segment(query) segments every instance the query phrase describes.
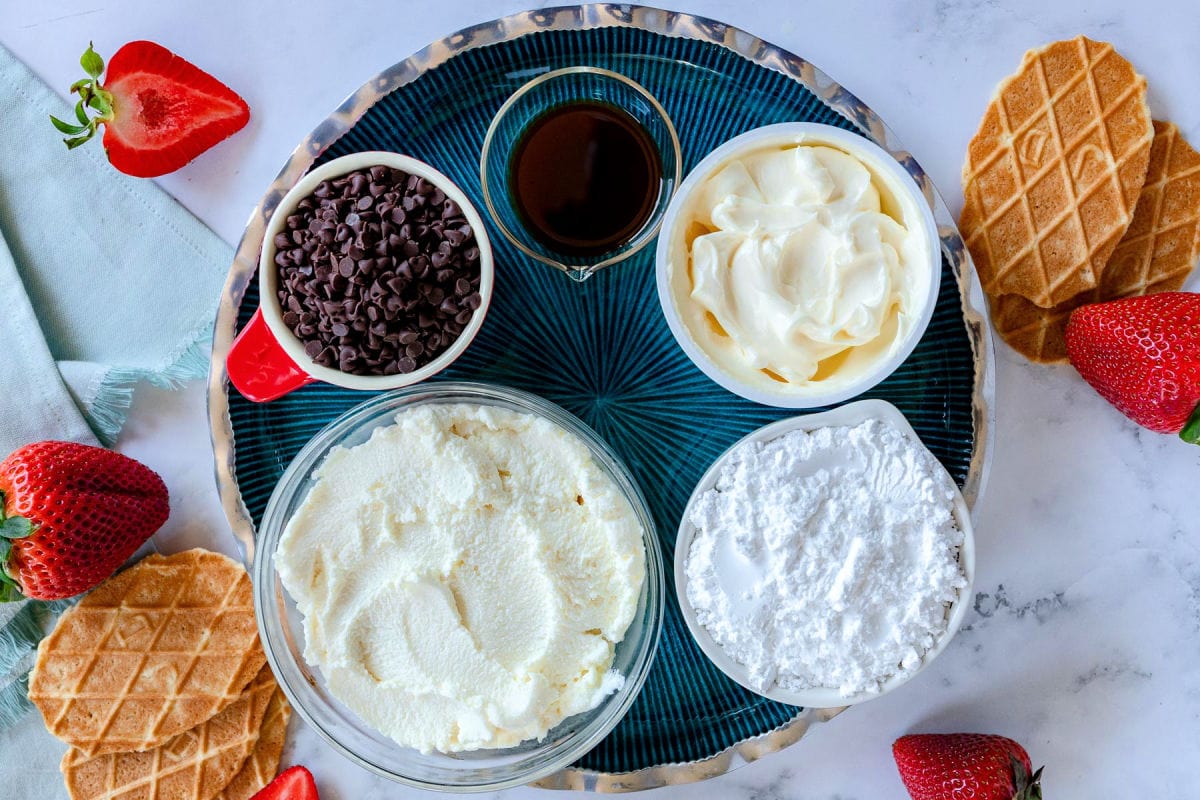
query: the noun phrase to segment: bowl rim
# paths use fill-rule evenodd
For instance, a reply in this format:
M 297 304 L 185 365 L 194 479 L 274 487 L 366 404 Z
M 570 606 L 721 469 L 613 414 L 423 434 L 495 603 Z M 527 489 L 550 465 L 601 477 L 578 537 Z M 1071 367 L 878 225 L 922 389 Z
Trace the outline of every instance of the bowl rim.
M 865 136 L 829 124 L 808 122 L 783 122 L 754 128 L 726 141 L 701 159 L 678 187 L 664 215 L 655 253 L 656 282 L 660 306 L 675 340 L 698 369 L 723 388 L 751 401 L 776 408 L 799 409 L 817 408 L 849 400 L 872 388 L 887 378 L 909 357 L 924 334 L 932 317 L 940 291 L 942 255 L 939 232 L 929 200 L 913 177 L 895 157 Z M 772 144 L 831 145 L 877 169 L 894 192 L 903 193 L 916 209 L 928 253 L 929 282 L 915 324 L 897 349 L 857 379 L 836 389 L 774 392 L 746 383 L 723 369 L 696 341 L 682 319 L 671 288 L 671 242 L 679 217 L 701 182 L 732 157 L 766 147 Z
M 953 516 L 964 538 L 958 549 L 958 559 L 967 582 L 948 609 L 946 630 L 922 656 L 920 667 L 910 672 L 894 674 L 883 682 L 879 692 L 862 691 L 850 696 L 843 696 L 836 689 L 820 688 L 801 691 L 787 691 L 774 684 L 764 692 L 751 685 L 745 667 L 732 659 L 700 623 L 687 595 L 686 563 L 696 531 L 690 520 L 692 511 L 700 495 L 714 486 L 719 472 L 725 465 L 733 452 L 747 443 L 771 441 L 787 433 L 798 430 L 809 431 L 824 427 L 854 425 L 873 420 L 880 420 L 897 428 L 920 447 L 925 446 L 903 413 L 889 402 L 878 399 L 867 399 L 844 405 L 828 411 L 786 418 L 754 430 L 730 446 L 710 466 L 697 483 L 685 507 L 677 534 L 673 568 L 677 600 L 688 629 L 705 656 L 727 676 L 748 690 L 774 701 L 807 708 L 843 708 L 880 697 L 907 683 L 927 668 L 946 648 L 961 627 L 971 603 L 975 576 L 975 540 L 969 509 L 955 482 L 946 474 L 950 485 L 954 487 Z
M 628 86 L 642 96 L 654 109 L 665 124 L 673 151 L 673 170 L 668 174 L 668 166 L 664 164 L 662 181 L 670 186 L 666 189 L 672 202 L 683 177 L 682 164 L 682 145 L 671 116 L 653 94 L 638 82 L 619 72 L 591 65 L 576 65 L 551 70 L 531 79 L 516 89 L 495 112 L 486 130 L 479 158 L 479 172 L 482 196 L 490 217 L 505 238 L 522 253 L 541 263 L 582 279 L 605 267 L 620 263 L 646 248 L 663 229 L 671 203 L 663 211 L 637 231 L 630 241 L 637 241 L 636 245 L 624 251 L 600 254 L 598 262 L 584 266 L 572 266 L 534 251 L 509 229 L 497 211 L 488 183 L 488 162 L 499 125 L 509 110 L 527 93 L 548 82 L 568 75 L 589 74 L 616 80 Z
M 289 702 L 308 726 L 343 756 L 379 776 L 417 788 L 462 793 L 492 791 L 529 784 L 561 770 L 595 747 L 625 716 L 641 691 L 657 654 L 663 626 L 666 594 L 665 571 L 657 527 L 641 489 L 613 448 L 588 425 L 571 413 L 538 395 L 501 385 L 469 381 L 448 381 L 407 387 L 372 397 L 344 412 L 314 435 L 295 456 L 276 485 L 265 511 L 251 568 L 256 622 L 267 660 Z M 539 767 L 493 781 L 456 784 L 438 783 L 402 774 L 374 762 L 343 743 L 315 719 L 309 704 L 325 702 L 292 684 L 287 667 L 307 666 L 311 670 L 321 671 L 290 651 L 284 620 L 282 586 L 274 566 L 274 556 L 287 521 L 282 517 L 293 496 L 339 441 L 374 418 L 373 428 L 388 425 L 398 404 L 405 408 L 432 402 L 464 402 L 485 405 L 492 401 L 510 402 L 579 438 L 606 471 L 610 473 L 640 522 L 645 558 L 645 575 L 638 605 L 645 604 L 645 641 L 635 656 L 624 685 L 600 704 L 620 698 L 610 711 L 604 712 L 592 730 Z M 419 394 L 431 395 L 406 406 L 402 401 Z M 379 734 L 351 712 L 359 726 Z
M 494 281 L 494 259 L 483 218 L 462 190 L 447 176 L 432 166 L 413 157 L 388 151 L 361 151 L 332 159 L 308 172 L 285 193 L 266 224 L 258 265 L 259 306 L 263 318 L 276 341 L 292 361 L 303 371 L 317 380 L 345 388 L 370 391 L 395 389 L 419 383 L 448 367 L 464 352 L 481 328 L 490 304 Z M 305 352 L 302 343 L 282 321 L 282 308 L 277 297 L 278 273 L 274 260 L 277 250 L 274 240 L 300 201 L 309 195 L 323 181 L 375 165 L 388 166 L 428 180 L 459 205 L 472 229 L 480 254 L 480 305 L 463 331 L 447 349 L 432 361 L 413 372 L 382 376 L 356 375 L 314 363 Z

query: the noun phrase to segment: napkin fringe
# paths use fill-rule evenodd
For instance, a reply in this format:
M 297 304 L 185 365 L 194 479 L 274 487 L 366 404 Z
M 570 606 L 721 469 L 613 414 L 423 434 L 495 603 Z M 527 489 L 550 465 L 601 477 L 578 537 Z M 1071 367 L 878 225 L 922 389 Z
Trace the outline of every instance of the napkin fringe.
M 27 695 L 28 689 L 28 674 L 23 674 L 0 689 L 0 728 L 12 726 L 34 708 Z
M 114 445 L 125 422 L 132 404 L 136 384 L 144 381 L 160 389 L 173 390 L 192 380 L 206 375 L 209 368 L 212 332 L 210 327 L 196 333 L 191 339 L 165 366 L 155 369 L 116 367 L 103 372 L 91 394 L 86 416 L 93 430 L 104 445 L 110 448 Z
M 55 619 L 72 603 L 68 600 L 50 601 L 26 600 L 23 605 L 0 629 L 0 677 L 9 676 L 8 682 L 0 686 L 0 728 L 12 725 L 33 707 L 27 697 L 28 674 L 35 660 L 35 652 L 39 643 Z

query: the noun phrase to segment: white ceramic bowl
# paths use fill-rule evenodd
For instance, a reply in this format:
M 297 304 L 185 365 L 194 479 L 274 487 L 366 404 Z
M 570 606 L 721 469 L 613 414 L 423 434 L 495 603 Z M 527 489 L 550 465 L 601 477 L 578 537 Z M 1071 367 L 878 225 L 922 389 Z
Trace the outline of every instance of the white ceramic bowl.
M 910 355 L 926 329 L 935 307 L 940 285 L 941 261 L 940 241 L 930 205 L 915 180 L 894 157 L 864 137 L 836 127 L 817 123 L 793 122 L 760 127 L 729 140 L 703 158 L 682 182 L 665 214 L 656 250 L 657 288 L 663 312 L 677 343 L 704 374 L 731 392 L 760 404 L 784 408 L 814 408 L 839 403 L 863 393 L 889 376 Z M 907 226 L 918 226 L 929 258 L 913 267 L 922 270 L 913 322 L 906 335 L 868 369 L 844 383 L 832 385 L 813 383 L 772 391 L 752 385 L 723 369 L 692 336 L 678 309 L 672 284 L 676 268 L 686 269 L 688 256 L 681 216 L 688 209 L 699 186 L 728 161 L 768 147 L 798 144 L 827 145 L 860 159 L 897 204 Z
M 969 510 L 956 488 L 953 512 L 955 520 L 964 537 L 958 553 L 958 558 L 967 582 L 947 611 L 947 628 L 934 645 L 924 654 L 917 670 L 896 674 L 882 683 L 880 691 L 844 696 L 835 688 L 816 688 L 798 692 L 785 690 L 775 685 L 765 692 L 758 692 L 750 683 L 745 666 L 730 658 L 698 621 L 695 611 L 688 600 L 686 562 L 696 530 L 690 520 L 692 510 L 700 495 L 714 487 L 719 472 L 728 461 L 731 452 L 745 443 L 753 441 L 769 441 L 795 430 L 809 431 L 828 426 L 851 426 L 875 419 L 890 423 L 920 445 L 921 441 L 901 411 L 887 401 L 871 399 L 848 404 L 829 411 L 785 419 L 755 430 L 730 447 L 712 464 L 699 481 L 684 512 L 677 535 L 674 562 L 674 577 L 679 605 L 690 632 L 705 655 L 726 675 L 744 687 L 775 701 L 803 707 L 828 708 L 847 706 L 882 696 L 906 683 L 922 671 L 942 652 L 961 626 L 970 605 L 975 571 L 975 546 Z
M 482 326 L 491 298 L 494 276 L 493 256 L 483 219 L 464 193 L 447 176 L 425 163 L 408 156 L 386 151 L 367 151 L 336 158 L 309 172 L 284 195 L 267 225 L 258 270 L 260 305 L 263 318 L 276 340 L 292 361 L 316 380 L 351 389 L 377 391 L 394 389 L 418 383 L 448 367 L 468 346 Z M 381 376 L 355 375 L 315 363 L 304 351 L 303 344 L 283 322 L 283 312 L 277 296 L 278 271 L 274 261 L 276 250 L 273 238 L 285 228 L 287 218 L 295 211 L 297 204 L 311 193 L 323 181 L 375 165 L 384 165 L 424 178 L 432 183 L 458 204 L 472 229 L 480 252 L 480 286 L 481 304 L 456 340 L 434 360 L 410 373 Z

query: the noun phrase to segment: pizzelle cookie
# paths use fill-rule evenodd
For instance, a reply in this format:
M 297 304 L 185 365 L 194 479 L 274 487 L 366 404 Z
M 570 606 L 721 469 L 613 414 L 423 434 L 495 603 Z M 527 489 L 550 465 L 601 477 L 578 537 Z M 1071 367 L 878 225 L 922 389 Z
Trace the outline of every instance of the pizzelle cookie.
M 1188 144 L 1176 126 L 1168 122 L 1154 121 L 1155 134 L 1147 179 L 1140 196 L 1132 223 L 1107 264 L 1101 284 L 1102 299 L 1109 299 L 1181 289 L 1200 256 L 1200 154 Z
M 1136 207 L 1134 219 L 1105 268 L 1100 287 L 1048 310 L 1012 294 L 991 299 L 992 318 L 998 332 L 1016 351 L 1039 363 L 1066 363 L 1065 329 L 1071 310 L 1088 303 L 1181 289 L 1200 256 L 1200 157 L 1172 123 L 1154 121 L 1155 132 L 1147 178 Z
M 241 565 L 222 555 L 199 549 L 168 556 L 152 555 L 100 585 L 60 618 L 53 632 L 39 646 L 37 661 L 29 683 L 29 698 L 40 711 L 49 731 L 86 755 L 151 749 L 207 720 L 235 701 L 265 662 L 254 619 L 249 578 Z
M 269 667 L 264 666 L 238 699 L 216 715 L 192 729 L 183 732 L 157 747 L 146 751 L 110 753 L 89 757 L 75 749 L 68 750 L 60 764 L 71 800 L 209 800 L 225 788 L 240 771 L 258 742 L 265 714 L 278 688 Z
M 282 691 L 276 690 L 266 710 L 257 742 L 242 767 L 223 790 L 216 795 L 214 800 L 249 800 L 276 776 L 286 736 L 286 732 L 291 710 Z
M 1041 307 L 1053 307 L 1099 285 L 1106 263 L 1129 226 L 1146 174 L 1153 131 L 1146 99 L 1146 81 L 1110 44 L 1079 37 L 1027 52 L 1018 72 L 1001 83 L 969 147 L 963 174 L 965 202 L 959 225 L 985 290 L 990 295 L 1016 294 Z

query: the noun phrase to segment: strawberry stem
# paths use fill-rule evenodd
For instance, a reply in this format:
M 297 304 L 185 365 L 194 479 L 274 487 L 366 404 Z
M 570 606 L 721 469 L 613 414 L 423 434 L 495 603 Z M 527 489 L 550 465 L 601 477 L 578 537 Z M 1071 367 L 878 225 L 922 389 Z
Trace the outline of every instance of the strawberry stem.
M 1200 405 L 1199 403 L 1190 416 L 1187 422 L 1181 430 L 1179 436 L 1185 441 L 1194 444 L 1200 444 Z
M 80 98 L 74 109 L 75 118 L 78 124 L 61 120 L 51 115 L 50 119 L 55 128 L 67 137 L 63 139 L 68 149 L 72 149 L 90 140 L 95 135 L 99 124 L 109 122 L 113 117 L 113 95 L 101 86 L 99 78 L 104 69 L 104 61 L 94 50 L 91 42 L 79 62 L 89 77 L 77 81 L 70 86 L 71 93 L 78 94 Z M 87 113 L 89 109 L 97 113 L 91 118 Z

